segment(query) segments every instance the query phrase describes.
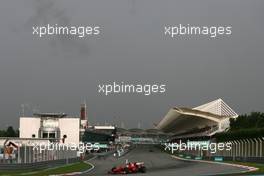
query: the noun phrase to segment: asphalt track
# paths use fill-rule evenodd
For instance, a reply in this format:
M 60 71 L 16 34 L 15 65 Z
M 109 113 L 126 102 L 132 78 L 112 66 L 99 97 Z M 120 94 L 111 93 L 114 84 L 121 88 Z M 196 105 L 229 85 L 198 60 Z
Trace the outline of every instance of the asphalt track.
M 128 153 L 124 156 L 117 158 L 110 156 L 103 158 L 97 158 L 91 161 L 90 162 L 96 167 L 92 171 L 84 175 L 94 176 L 107 175 L 107 171 L 110 170 L 113 166 L 117 166 L 121 164 L 124 164 L 126 159 L 132 162 L 144 162 L 147 169 L 147 173 L 141 174 L 131 174 L 129 175 L 160 176 L 193 176 L 212 175 L 221 174 L 225 173 L 225 174 L 244 171 L 244 169 L 236 167 L 224 165 L 217 164 L 203 163 L 190 161 L 186 161 L 178 160 L 173 158 L 169 155 L 152 146 L 139 146 Z M 153 150 L 151 153 L 150 149 Z

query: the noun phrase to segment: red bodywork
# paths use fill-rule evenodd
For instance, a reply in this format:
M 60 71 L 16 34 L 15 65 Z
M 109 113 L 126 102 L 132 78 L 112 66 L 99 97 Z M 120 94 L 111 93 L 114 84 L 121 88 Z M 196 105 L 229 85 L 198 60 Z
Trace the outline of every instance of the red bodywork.
M 146 172 L 146 166 L 145 168 L 144 163 L 135 162 L 131 163 L 133 162 L 129 163 L 124 166 L 113 167 L 108 173 L 109 174 L 122 174 L 137 173 L 139 172 L 144 173 Z

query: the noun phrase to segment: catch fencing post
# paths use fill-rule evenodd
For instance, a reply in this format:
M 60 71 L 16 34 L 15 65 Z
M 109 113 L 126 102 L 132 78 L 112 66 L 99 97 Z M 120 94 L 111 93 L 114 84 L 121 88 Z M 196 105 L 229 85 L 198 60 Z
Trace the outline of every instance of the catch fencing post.
M 255 152 L 255 157 L 258 157 L 259 149 L 258 151 L 259 146 L 259 143 L 257 139 L 255 138 L 254 140 L 256 141 Z
M 230 156 L 230 150 L 227 150 L 227 156 Z M 227 141 L 227 144 L 231 143 L 229 142 L 231 141 Z
M 27 162 L 32 163 L 32 149 L 30 145 L 28 145 L 29 151 L 28 150 L 29 156 L 29 161 Z
M 237 141 L 238 143 L 238 156 L 241 156 L 241 144 L 239 140 Z
M 255 155 L 255 151 L 256 147 L 255 149 L 255 143 L 254 139 L 251 139 L 252 143 L 252 157 L 256 156 Z
M 254 143 L 252 139 L 249 139 L 250 143 L 250 155 L 252 158 L 254 151 Z
M 248 143 L 247 148 L 248 148 L 247 153 L 247 157 L 250 157 L 250 143 L 249 139 L 246 139 Z
M 261 143 L 260 144 L 260 157 L 264 156 L 263 155 L 263 143 L 264 137 L 263 137 L 261 138 L 260 139 Z
M 232 150 L 233 161 L 235 161 L 236 151 L 236 145 L 235 141 L 232 141 L 232 144 L 233 148 L 232 146 L 233 152 Z
M 229 156 L 232 156 L 232 149 L 233 151 L 232 145 L 233 145 L 231 141 L 228 142 L 231 144 L 231 149 L 229 151 Z
M 258 156 L 257 155 L 257 142 L 255 138 L 251 140 L 253 140 L 254 151 L 253 154 L 254 157 Z
M 235 145 L 235 157 L 239 156 L 238 155 L 238 144 L 236 140 L 234 141 Z
M 249 141 L 246 139 L 244 139 L 246 144 L 245 147 L 245 157 L 248 157 L 248 152 L 249 148 L 248 150 L 249 146 Z
M 18 156 L 17 163 L 21 163 L 20 149 L 21 146 L 19 145 L 17 150 Z
M 26 145 L 24 145 L 24 163 L 26 163 L 26 153 L 27 155 L 26 149 Z
M 244 154 L 244 142 L 242 138 L 241 140 L 240 140 L 242 145 L 241 146 L 241 152 L 240 156 L 242 156 L 243 158 Z
M 246 143 L 244 139 L 242 139 L 242 144 L 243 142 L 242 147 L 242 157 L 245 157 L 245 155 Z

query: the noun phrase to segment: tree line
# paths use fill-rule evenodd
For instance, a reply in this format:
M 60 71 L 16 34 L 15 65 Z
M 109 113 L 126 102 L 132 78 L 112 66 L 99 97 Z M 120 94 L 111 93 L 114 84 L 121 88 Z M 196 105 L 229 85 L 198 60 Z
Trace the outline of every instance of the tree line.
M 19 131 L 14 129 L 12 126 L 8 126 L 10 127 L 6 127 L 8 128 L 4 130 L 0 130 L 0 137 L 19 137 Z
M 215 137 L 218 141 L 224 141 L 235 140 L 251 138 L 260 138 L 264 137 L 264 113 L 260 112 L 251 112 L 250 114 L 246 114 L 238 116 L 236 119 L 230 119 L 230 127 L 229 131 L 215 134 L 214 138 Z
M 230 119 L 230 130 L 233 131 L 244 129 L 255 129 L 264 128 L 264 113 L 260 112 L 252 112 L 249 114 L 240 115 L 238 118 L 234 119 Z

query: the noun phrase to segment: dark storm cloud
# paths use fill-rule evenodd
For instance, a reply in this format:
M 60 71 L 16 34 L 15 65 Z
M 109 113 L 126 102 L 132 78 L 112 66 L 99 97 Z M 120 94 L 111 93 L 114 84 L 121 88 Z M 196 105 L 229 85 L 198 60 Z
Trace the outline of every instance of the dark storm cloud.
M 45 26 L 48 24 L 54 25 L 57 24 L 60 26 L 68 26 L 68 27 L 73 25 L 70 18 L 67 14 L 67 10 L 63 9 L 57 2 L 56 0 L 49 0 L 45 1 L 39 0 L 35 0 L 31 5 L 33 9 L 34 12 L 26 24 L 26 28 L 34 26 Z M 88 43 L 84 41 L 68 35 L 67 34 L 63 34 L 61 35 L 56 35 L 55 37 L 51 38 L 49 42 L 50 46 L 53 50 L 53 52 L 60 52 L 58 53 L 62 55 L 67 59 L 76 59 L 76 54 L 78 58 L 81 56 L 85 56 L 87 60 L 88 50 L 89 52 Z
M 264 107 L 263 101 L 264 97 L 263 91 L 264 39 L 263 31 L 264 25 L 263 0 L 220 0 L 216 1 L 208 0 L 117 0 L 36 0 L 3 0 L 0 7 L 0 97 L 1 127 L 11 124 L 17 126 L 21 112 L 21 104 L 30 104 L 25 110 L 26 116 L 35 109 L 44 112 L 64 112 L 78 116 L 79 106 L 85 99 L 88 105 L 88 117 L 92 123 L 99 123 L 112 122 L 127 127 L 137 127 L 139 123 L 144 128 L 153 127 L 153 123 L 158 122 L 172 106 L 185 106 L 192 107 L 220 97 L 228 103 L 237 113 L 244 113 L 252 111 L 263 111 Z M 67 25 L 100 25 L 103 33 L 97 38 L 74 39 L 63 36 L 59 36 L 49 39 L 40 39 L 32 35 L 32 25 L 42 25 L 48 23 L 55 23 Z M 163 36 L 164 25 L 176 25 L 180 23 L 198 25 L 232 25 L 232 36 L 214 39 L 191 37 L 184 37 L 180 39 L 171 39 Z M 97 85 L 112 81 L 124 81 L 130 83 L 160 83 L 167 84 L 167 92 L 161 95 L 153 96 L 148 96 L 125 94 L 109 96 L 104 96 L 97 93 Z
M 128 3 L 129 11 L 132 15 L 135 14 L 136 14 L 136 0 L 129 0 L 127 1 Z

